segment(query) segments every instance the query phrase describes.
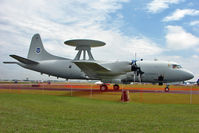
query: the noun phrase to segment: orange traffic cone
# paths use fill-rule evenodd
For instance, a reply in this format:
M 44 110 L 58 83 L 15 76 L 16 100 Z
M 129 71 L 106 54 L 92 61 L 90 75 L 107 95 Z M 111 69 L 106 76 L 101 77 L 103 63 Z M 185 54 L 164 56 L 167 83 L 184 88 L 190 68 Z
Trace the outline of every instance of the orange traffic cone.
M 129 90 L 124 90 L 122 91 L 121 100 L 123 102 L 128 102 L 130 100 L 129 95 Z

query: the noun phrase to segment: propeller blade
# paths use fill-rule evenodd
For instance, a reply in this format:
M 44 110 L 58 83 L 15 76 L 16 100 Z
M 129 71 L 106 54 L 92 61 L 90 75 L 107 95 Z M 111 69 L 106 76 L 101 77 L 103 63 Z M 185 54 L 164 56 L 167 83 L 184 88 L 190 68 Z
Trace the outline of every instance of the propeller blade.
M 136 74 L 134 71 L 134 81 L 135 83 L 135 78 Z
M 141 84 L 141 74 L 139 74 L 138 78 L 139 76 L 139 81 Z

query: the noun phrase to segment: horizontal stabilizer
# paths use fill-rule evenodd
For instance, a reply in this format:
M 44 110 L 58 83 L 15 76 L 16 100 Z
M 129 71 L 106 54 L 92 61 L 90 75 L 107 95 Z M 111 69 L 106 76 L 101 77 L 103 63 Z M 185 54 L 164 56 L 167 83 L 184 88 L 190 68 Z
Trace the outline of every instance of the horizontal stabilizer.
M 19 62 L 23 62 L 21 63 L 32 65 L 30 64 L 34 65 L 39 64 L 38 62 L 30 60 L 31 59 L 27 59 L 16 55 L 10 55 L 11 57 L 19 61 Z
M 17 62 L 2 62 L 5 64 L 17 64 Z

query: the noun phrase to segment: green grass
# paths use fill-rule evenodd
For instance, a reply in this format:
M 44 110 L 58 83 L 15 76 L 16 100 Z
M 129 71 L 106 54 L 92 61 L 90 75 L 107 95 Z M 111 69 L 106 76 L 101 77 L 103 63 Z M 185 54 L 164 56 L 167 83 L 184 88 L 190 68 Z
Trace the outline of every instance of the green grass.
M 17 133 L 26 132 L 30 133 L 35 132 L 47 133 L 51 132 L 55 133 L 66 132 L 84 132 L 88 133 L 93 132 L 106 133 L 112 132 L 116 133 L 125 132 L 140 132 L 138 133 L 147 132 L 163 132 L 167 133 L 174 132 L 199 132 L 199 105 L 179 104 L 146 104 L 130 102 L 131 103 L 124 103 L 113 101 L 109 101 L 90 99 L 81 97 L 59 96 L 48 95 L 32 94 L 14 94 L 0 93 L 0 133 L 13 132 Z

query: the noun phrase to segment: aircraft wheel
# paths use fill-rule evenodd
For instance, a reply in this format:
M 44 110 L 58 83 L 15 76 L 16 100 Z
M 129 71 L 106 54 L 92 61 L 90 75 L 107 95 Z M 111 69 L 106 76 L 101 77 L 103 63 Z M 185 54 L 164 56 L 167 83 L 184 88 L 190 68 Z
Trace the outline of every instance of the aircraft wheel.
M 165 92 L 169 92 L 169 87 L 167 87 L 169 86 L 165 87 Z
M 100 91 L 107 91 L 108 89 L 107 85 L 103 84 L 101 85 L 100 86 Z
M 113 87 L 114 92 L 115 91 L 118 91 L 119 89 L 119 85 L 115 84 Z

